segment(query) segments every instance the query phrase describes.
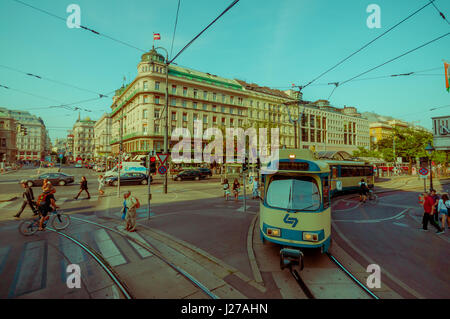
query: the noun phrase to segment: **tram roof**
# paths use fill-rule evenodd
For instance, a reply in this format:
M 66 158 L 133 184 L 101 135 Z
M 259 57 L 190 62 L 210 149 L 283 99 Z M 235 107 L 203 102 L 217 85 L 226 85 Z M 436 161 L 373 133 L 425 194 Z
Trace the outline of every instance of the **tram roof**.
M 319 159 L 338 160 L 352 160 L 353 156 L 347 152 L 343 151 L 321 151 L 316 153 Z

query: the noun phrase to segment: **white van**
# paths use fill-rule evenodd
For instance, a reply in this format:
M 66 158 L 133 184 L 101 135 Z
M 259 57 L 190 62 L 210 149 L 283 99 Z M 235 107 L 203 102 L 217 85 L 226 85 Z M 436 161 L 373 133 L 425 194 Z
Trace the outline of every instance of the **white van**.
M 121 171 L 120 169 L 121 174 L 130 172 L 147 174 L 147 170 L 148 169 L 143 166 L 142 166 L 141 162 L 122 162 L 122 166 Z M 118 170 L 117 165 L 112 169 L 110 170 L 105 172 L 104 177 L 117 176 L 118 176 Z

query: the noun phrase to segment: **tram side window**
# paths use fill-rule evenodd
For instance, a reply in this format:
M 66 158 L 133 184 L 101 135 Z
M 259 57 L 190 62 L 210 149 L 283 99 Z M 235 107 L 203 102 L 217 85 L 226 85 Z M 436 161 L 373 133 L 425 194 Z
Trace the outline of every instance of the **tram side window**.
M 306 176 L 297 177 L 291 178 L 293 177 L 276 176 L 269 185 L 266 196 L 266 200 L 268 205 L 275 208 L 288 209 L 306 211 L 314 211 L 320 209 L 321 200 L 319 188 L 314 178 Z

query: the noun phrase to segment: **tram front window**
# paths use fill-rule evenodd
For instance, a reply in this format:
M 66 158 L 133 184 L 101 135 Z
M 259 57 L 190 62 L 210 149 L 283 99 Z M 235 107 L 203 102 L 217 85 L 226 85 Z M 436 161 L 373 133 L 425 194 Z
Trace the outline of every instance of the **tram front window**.
M 274 178 L 270 184 L 267 193 L 267 204 L 272 207 L 291 210 L 308 211 L 314 211 L 319 209 L 321 202 L 319 190 L 317 183 L 313 178 L 307 176 L 295 177 L 296 178 L 279 176 Z

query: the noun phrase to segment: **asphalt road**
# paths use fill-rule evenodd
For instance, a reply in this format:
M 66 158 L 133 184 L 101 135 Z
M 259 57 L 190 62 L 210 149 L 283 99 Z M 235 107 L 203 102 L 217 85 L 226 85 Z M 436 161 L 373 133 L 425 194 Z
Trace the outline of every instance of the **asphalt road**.
M 385 193 L 378 202 L 361 205 L 348 196 L 333 199 L 333 238 L 349 252 L 355 260 L 365 267 L 372 262 L 381 266 L 382 278 L 391 286 L 399 289 L 401 296 L 408 298 L 450 298 L 450 275 L 448 271 L 450 261 L 449 234 L 436 235 L 431 227 L 429 232 L 418 231 L 422 213 L 417 203 L 418 191 Z M 148 222 L 146 186 L 124 186 L 121 191 L 130 190 L 140 201 L 142 206 L 138 211 L 138 222 L 177 238 L 235 268 L 248 277 L 253 278 L 247 254 L 247 236 L 249 226 L 259 207 L 258 201 L 249 199 L 246 213 L 243 209 L 242 195 L 238 202 L 224 200 L 219 182 L 210 180 L 198 181 L 169 182 L 169 194 L 164 194 L 161 181 L 156 180 L 152 187 L 151 217 Z M 22 202 L 18 200 L 11 202 L 0 203 L 0 280 L 3 284 L 0 290 L 0 298 L 38 298 L 51 296 L 69 298 L 83 297 L 102 298 L 115 295 L 111 283 L 98 268 L 75 247 L 47 232 L 24 238 L 17 231 L 17 222 L 11 218 Z M 79 188 L 78 183 L 70 186 L 57 186 L 56 199 L 63 212 L 100 223 L 111 221 L 122 223 L 120 216 L 122 198 L 117 196 L 116 187 L 106 187 L 106 196 L 99 196 L 97 190 L 96 173 L 88 169 L 63 168 L 63 172 L 74 175 L 77 182 L 83 174 L 88 180 L 91 199 L 72 200 Z M 87 242 L 109 258 L 123 274 L 152 268 L 146 265 L 148 256 L 142 256 L 130 243 L 110 232 L 105 233 L 91 226 L 74 222 L 66 232 Z M 75 292 L 61 289 L 66 277 L 62 252 L 69 258 L 83 263 L 84 271 L 89 274 L 85 289 Z M 29 169 L 0 176 L 0 191 L 2 195 L 20 195 L 21 191 L 18 181 L 34 172 Z M 188 284 L 180 282 L 181 291 L 146 291 L 148 297 L 182 298 L 193 292 Z M 173 285 L 177 285 L 171 276 L 161 276 Z M 148 272 L 144 278 L 155 280 L 155 274 Z M 264 267 L 265 260 L 258 260 L 259 266 Z M 29 217 L 31 212 L 25 211 L 23 217 Z M 137 231 L 144 236 L 144 227 Z M 272 249 L 268 254 L 277 254 Z

